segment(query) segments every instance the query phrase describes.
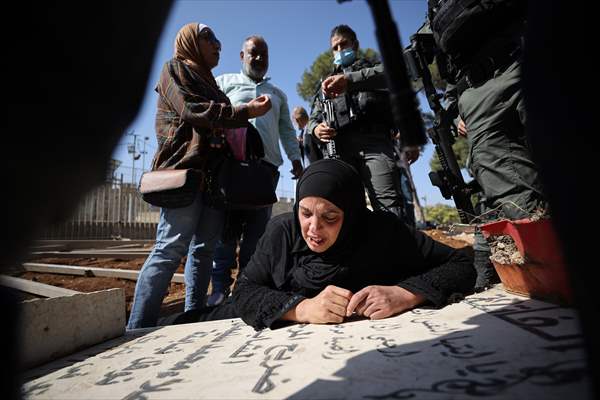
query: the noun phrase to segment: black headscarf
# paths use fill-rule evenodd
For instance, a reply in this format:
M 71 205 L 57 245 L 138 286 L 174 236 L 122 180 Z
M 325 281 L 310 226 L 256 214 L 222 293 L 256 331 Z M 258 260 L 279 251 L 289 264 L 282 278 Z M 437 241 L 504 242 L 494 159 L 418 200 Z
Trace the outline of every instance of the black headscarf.
M 295 224 L 298 232 L 302 232 L 299 222 L 299 203 L 303 198 L 311 196 L 324 198 L 334 204 L 344 212 L 344 218 L 340 232 L 335 243 L 323 253 L 315 253 L 304 243 L 300 251 L 308 253 L 301 261 L 293 271 L 293 277 L 297 285 L 301 288 L 315 290 L 321 290 L 325 286 L 343 278 L 348 272 L 344 262 L 359 239 L 366 219 L 367 212 L 364 187 L 357 171 L 350 165 L 342 161 L 333 159 L 323 159 L 311 164 L 305 171 L 297 184 L 294 211 Z

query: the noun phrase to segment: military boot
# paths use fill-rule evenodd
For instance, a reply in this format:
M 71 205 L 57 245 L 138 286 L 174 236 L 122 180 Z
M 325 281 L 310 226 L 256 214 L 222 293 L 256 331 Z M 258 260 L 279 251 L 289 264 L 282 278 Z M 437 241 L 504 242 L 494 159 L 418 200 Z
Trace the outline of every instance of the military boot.
M 491 261 L 490 260 L 491 252 L 480 250 L 474 250 L 474 266 L 477 273 L 477 277 L 474 290 L 477 293 L 485 290 L 491 287 L 492 285 L 501 282 Z

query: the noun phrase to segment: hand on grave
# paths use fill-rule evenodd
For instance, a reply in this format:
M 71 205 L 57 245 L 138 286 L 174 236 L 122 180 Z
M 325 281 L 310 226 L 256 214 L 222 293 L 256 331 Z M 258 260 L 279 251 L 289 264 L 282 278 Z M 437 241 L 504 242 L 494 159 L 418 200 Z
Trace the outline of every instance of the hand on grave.
M 352 292 L 342 288 L 331 285 L 329 285 L 315 297 L 304 300 L 297 305 L 295 310 L 297 322 L 325 324 L 326 323 L 339 323 L 343 321 L 346 315 L 346 309 L 352 296 Z
M 374 285 L 365 287 L 353 295 L 348 304 L 346 311 L 346 316 L 350 316 L 354 313 L 360 316 L 364 316 L 373 319 L 383 319 L 410 309 L 424 302 L 425 298 L 421 295 L 413 293 L 405 289 L 398 286 L 380 286 Z

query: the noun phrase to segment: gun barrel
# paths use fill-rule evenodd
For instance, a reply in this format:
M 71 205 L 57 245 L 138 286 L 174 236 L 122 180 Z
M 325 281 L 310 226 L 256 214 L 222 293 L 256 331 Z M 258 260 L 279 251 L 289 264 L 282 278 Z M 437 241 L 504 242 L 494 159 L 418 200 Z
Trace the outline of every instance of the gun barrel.
M 390 101 L 395 123 L 402 133 L 404 144 L 411 146 L 421 146 L 427 143 L 422 117 L 418 108 L 418 103 L 410 82 L 403 56 L 403 50 L 396 25 L 391 17 L 388 0 L 367 0 L 375 20 L 377 41 L 381 52 L 387 83 L 390 90 Z
M 474 215 L 474 210 L 470 199 L 471 189 L 465 184 L 462 174 L 452 147 L 454 140 L 450 129 L 451 123 L 450 116 L 440 103 L 440 97 L 433 84 L 429 66 L 431 59 L 431 38 L 425 35 L 414 34 L 411 38 L 411 55 L 413 56 L 414 66 L 422 80 L 423 87 L 429 106 L 436 116 L 434 126 L 427 131 L 433 143 L 443 171 L 431 172 L 429 176 L 433 185 L 439 188 L 444 198 L 448 199 L 452 197 L 459 214 L 462 223 L 470 223 L 469 217 Z

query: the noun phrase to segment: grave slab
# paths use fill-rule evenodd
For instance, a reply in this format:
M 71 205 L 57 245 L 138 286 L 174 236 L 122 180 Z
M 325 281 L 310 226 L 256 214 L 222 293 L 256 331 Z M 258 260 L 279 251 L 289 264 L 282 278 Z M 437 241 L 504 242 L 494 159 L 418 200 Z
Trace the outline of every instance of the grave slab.
M 24 398 L 31 399 L 391 399 L 591 399 L 582 340 L 575 310 L 514 295 L 496 287 L 439 310 L 419 308 L 392 318 L 377 321 L 356 320 L 336 325 L 297 324 L 256 332 L 239 319 L 225 320 L 131 331 L 122 337 L 28 372 L 23 389 Z

